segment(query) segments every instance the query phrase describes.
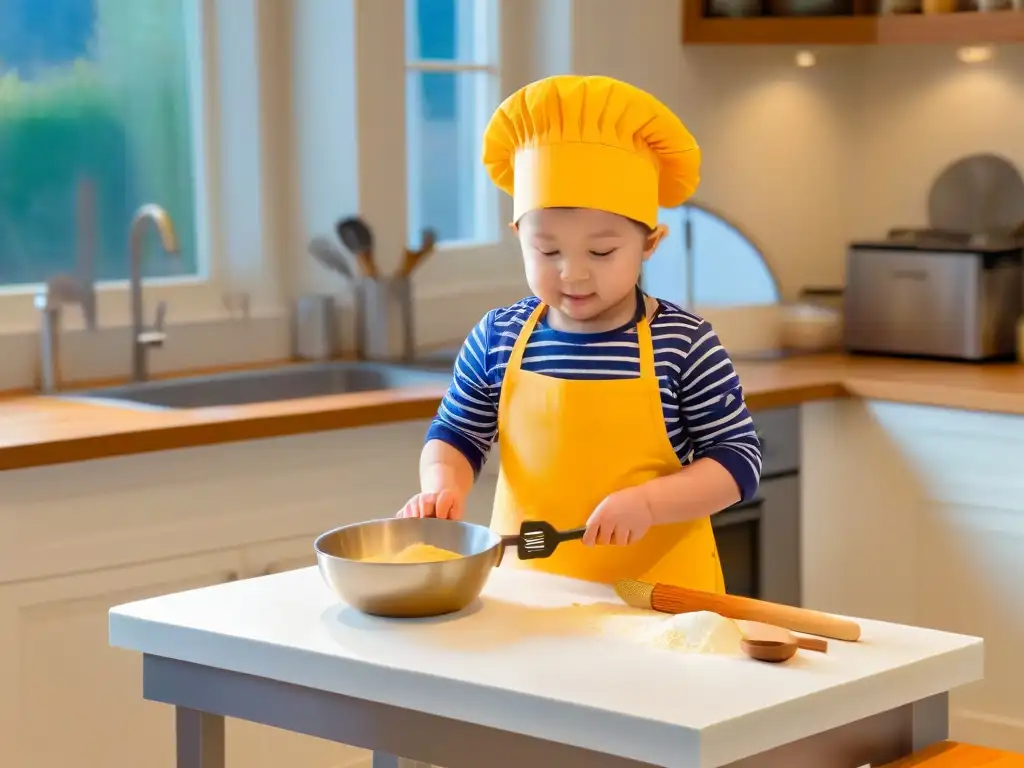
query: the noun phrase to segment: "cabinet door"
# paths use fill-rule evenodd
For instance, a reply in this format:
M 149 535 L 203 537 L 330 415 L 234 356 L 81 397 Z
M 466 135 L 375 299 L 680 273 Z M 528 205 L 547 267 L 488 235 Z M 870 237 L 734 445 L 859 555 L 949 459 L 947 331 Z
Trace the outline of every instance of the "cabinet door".
M 55 768 L 59 766 L 93 766 L 105 768 L 174 768 L 174 719 L 171 707 L 142 700 L 141 655 L 108 646 L 108 611 L 113 606 L 145 598 L 230 581 L 240 576 L 241 559 L 237 552 L 224 552 L 11 584 L 0 588 L 0 735 L 5 765 L 20 768 Z
M 227 758 L 228 768 L 344 768 L 368 763 L 370 753 L 360 749 L 245 721 L 229 720 L 226 727 Z M 253 545 L 242 550 L 246 577 L 268 576 L 317 564 L 312 544 L 319 532 L 312 532 L 307 535 Z

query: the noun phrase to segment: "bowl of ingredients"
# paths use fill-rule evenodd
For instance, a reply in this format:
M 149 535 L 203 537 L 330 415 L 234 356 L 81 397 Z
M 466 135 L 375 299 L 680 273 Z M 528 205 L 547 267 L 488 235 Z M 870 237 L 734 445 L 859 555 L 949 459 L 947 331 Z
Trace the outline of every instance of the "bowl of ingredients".
M 348 525 L 323 533 L 314 543 L 319 569 L 324 581 L 344 602 L 367 614 L 399 618 L 413 618 L 443 615 L 463 609 L 479 596 L 493 568 L 500 564 L 505 549 L 501 537 L 485 526 L 465 522 L 427 518 L 387 518 Z

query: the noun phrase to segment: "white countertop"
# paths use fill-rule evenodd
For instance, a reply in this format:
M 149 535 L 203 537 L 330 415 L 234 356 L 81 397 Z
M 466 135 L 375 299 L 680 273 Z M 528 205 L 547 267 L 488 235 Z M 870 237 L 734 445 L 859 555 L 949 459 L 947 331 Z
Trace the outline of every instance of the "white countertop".
M 982 678 L 982 641 L 978 638 L 863 620 L 863 640 L 854 644 L 831 640 L 828 654 L 801 652 L 787 665 L 764 664 L 742 657 L 692 655 L 634 645 L 624 639 L 572 630 L 565 618 L 574 603 L 619 602 L 610 588 L 505 568 L 494 572 L 478 610 L 459 617 L 407 621 L 370 618 L 339 602 L 314 567 L 150 599 L 111 609 L 110 641 L 113 646 L 282 681 L 435 714 L 665 766 L 716 766 Z

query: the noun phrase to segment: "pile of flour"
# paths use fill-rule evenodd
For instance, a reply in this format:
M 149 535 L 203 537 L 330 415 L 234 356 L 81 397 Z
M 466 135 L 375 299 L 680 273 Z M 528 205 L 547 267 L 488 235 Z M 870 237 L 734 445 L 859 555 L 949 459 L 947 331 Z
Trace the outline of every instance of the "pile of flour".
M 649 611 L 623 609 L 610 604 L 575 605 L 579 617 L 585 621 L 591 631 L 647 647 L 656 648 L 684 653 L 737 655 L 741 653 L 742 633 L 735 622 L 709 610 L 673 615 Z

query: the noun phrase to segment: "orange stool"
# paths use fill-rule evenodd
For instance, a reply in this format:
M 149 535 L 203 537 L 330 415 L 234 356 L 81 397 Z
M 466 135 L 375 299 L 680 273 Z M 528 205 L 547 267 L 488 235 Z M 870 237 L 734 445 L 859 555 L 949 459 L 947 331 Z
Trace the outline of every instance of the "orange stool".
M 944 741 L 933 745 L 907 757 L 878 768 L 1024 768 L 1024 755 L 990 748 L 948 741 Z

